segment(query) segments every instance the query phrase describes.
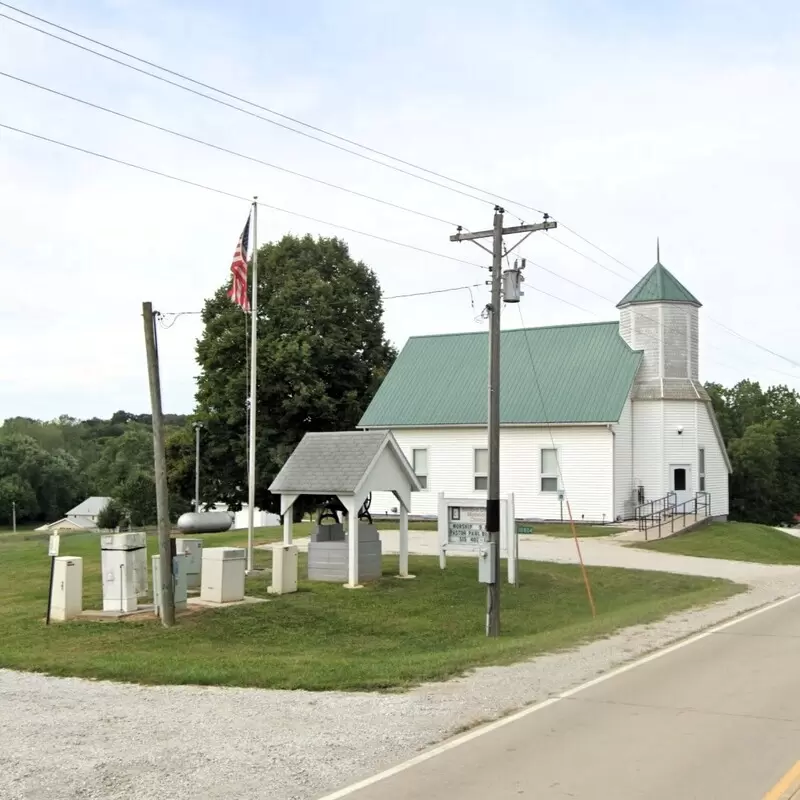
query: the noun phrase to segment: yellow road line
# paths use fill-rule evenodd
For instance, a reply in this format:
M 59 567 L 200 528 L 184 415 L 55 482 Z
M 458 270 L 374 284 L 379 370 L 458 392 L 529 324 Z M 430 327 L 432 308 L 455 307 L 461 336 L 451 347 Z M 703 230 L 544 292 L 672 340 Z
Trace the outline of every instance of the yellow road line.
M 763 798 L 763 800 L 790 800 L 790 798 L 795 796 L 794 792 L 800 788 L 800 761 L 798 761 Z M 788 795 L 791 790 L 793 793 Z

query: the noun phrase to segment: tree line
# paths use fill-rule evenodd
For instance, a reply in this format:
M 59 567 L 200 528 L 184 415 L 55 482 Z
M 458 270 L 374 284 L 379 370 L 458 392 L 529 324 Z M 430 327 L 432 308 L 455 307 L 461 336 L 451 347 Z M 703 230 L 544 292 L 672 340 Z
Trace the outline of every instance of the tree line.
M 800 397 L 796 391 L 782 385 L 762 389 L 758 382 L 743 380 L 730 389 L 714 383 L 706 384 L 731 461 L 732 471 L 730 478 L 730 514 L 733 519 L 770 524 L 791 524 L 800 512 Z
M 65 415 L 49 422 L 22 417 L 6 419 L 0 428 L 0 525 L 10 525 L 14 504 L 18 523 L 50 522 L 60 518 L 70 509 L 92 495 L 113 497 L 134 525 L 151 524 L 155 518 L 155 497 L 151 415 L 118 411 L 109 419 L 79 420 Z M 177 435 L 188 423 L 187 415 L 167 415 L 166 422 L 169 437 Z M 175 511 L 179 513 L 186 508 L 186 502 L 177 494 L 172 498 Z

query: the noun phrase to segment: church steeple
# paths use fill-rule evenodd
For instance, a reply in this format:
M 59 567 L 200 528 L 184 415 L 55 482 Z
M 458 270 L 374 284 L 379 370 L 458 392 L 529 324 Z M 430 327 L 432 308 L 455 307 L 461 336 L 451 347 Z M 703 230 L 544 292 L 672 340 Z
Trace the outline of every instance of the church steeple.
M 637 377 L 634 395 L 635 399 L 704 399 L 706 395 L 699 378 L 699 327 L 698 312 L 701 304 L 660 261 L 660 241 L 656 240 L 656 263 L 619 303 L 620 315 L 620 334 L 632 349 L 642 351 L 642 361 Z
M 660 261 L 660 246 L 657 239 L 657 262 L 641 280 L 632 288 L 618 304 L 618 309 L 633 304 L 664 302 L 689 304 L 699 308 L 702 304 L 672 275 Z

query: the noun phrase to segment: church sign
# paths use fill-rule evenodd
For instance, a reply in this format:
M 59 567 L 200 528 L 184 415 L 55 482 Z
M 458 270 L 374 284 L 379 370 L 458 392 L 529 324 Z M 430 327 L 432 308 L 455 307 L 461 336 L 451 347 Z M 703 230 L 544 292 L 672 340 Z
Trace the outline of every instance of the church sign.
M 479 497 L 446 497 L 444 493 L 440 493 L 438 508 L 439 557 L 441 569 L 446 568 L 446 556 L 450 553 L 473 553 L 477 555 L 488 539 L 486 529 L 486 499 Z M 508 581 L 516 585 L 517 577 L 518 544 L 515 532 L 514 494 L 512 493 L 500 499 L 500 557 L 508 560 Z
M 479 545 L 486 541 L 486 507 L 466 507 L 453 505 L 448 507 L 447 540 L 449 544 Z

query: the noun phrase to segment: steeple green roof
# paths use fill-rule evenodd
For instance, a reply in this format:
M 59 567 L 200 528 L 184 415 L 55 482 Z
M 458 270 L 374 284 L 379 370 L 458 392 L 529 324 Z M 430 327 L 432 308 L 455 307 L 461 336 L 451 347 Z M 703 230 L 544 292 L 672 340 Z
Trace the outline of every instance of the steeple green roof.
M 671 302 L 691 304 L 700 307 L 701 303 L 658 261 L 650 271 L 634 286 L 618 304 L 618 308 L 632 304 L 662 302 Z

